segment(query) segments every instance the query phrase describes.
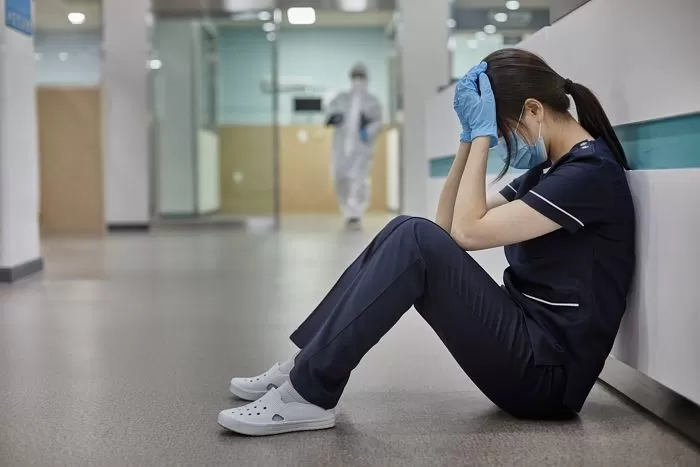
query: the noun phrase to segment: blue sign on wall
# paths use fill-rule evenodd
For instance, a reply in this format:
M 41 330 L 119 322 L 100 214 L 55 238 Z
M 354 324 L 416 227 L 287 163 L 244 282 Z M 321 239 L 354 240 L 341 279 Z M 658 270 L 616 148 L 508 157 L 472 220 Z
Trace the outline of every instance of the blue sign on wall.
M 6 0 L 5 5 L 5 20 L 7 27 L 14 29 L 27 35 L 32 35 L 32 0 Z

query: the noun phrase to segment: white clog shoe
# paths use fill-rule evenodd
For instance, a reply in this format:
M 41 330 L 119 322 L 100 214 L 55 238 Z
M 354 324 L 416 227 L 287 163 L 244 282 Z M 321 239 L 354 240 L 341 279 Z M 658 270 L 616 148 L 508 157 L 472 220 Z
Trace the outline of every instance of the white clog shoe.
M 230 383 L 230 392 L 242 400 L 251 401 L 256 401 L 265 395 L 269 390 L 278 388 L 289 380 L 289 375 L 282 372 L 280 368 L 280 364 L 276 363 L 271 369 L 261 375 L 250 378 L 233 378 Z
M 293 432 L 319 430 L 332 428 L 336 425 L 334 410 L 326 410 L 313 404 L 296 402 L 284 403 L 277 389 L 272 389 L 260 399 L 247 405 L 235 409 L 223 410 L 218 417 L 218 424 L 227 429 L 240 434 L 251 436 L 264 436 L 275 435 Z

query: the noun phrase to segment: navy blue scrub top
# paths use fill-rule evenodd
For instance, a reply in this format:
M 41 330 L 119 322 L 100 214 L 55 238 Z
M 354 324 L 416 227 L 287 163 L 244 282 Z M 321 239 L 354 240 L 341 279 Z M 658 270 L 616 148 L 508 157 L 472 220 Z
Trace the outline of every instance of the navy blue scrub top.
M 530 170 L 506 186 L 500 193 L 509 201 L 520 200 L 563 227 L 553 233 L 504 248 L 509 265 L 504 274 L 504 286 L 513 298 L 523 307 L 537 365 L 566 367 L 568 378 L 563 402 L 569 408 L 579 411 L 592 388 L 612 348 L 624 311 L 633 276 L 635 263 L 635 218 L 632 198 L 624 169 L 619 165 L 605 142 L 600 139 L 580 143 L 547 170 L 547 163 Z

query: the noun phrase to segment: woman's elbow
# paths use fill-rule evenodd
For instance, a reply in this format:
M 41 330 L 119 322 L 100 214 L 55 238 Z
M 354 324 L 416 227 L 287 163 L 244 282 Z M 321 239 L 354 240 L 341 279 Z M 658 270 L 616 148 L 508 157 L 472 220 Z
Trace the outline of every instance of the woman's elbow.
M 466 251 L 476 251 L 484 248 L 481 246 L 479 240 L 473 235 L 469 233 L 464 229 L 453 226 L 450 233 L 452 237 L 459 246 Z

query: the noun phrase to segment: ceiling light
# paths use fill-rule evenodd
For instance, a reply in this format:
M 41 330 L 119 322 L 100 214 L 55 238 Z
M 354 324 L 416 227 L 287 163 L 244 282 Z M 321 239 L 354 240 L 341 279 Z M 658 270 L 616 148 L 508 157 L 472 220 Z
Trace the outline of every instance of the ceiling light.
M 364 11 L 368 9 L 368 0 L 340 0 L 340 6 L 343 11 L 350 12 L 360 12 Z
M 310 7 L 295 7 L 287 9 L 287 17 L 290 24 L 295 25 L 307 25 L 314 24 L 316 20 L 316 13 L 314 8 Z
M 162 61 L 158 59 L 151 59 L 149 62 L 149 68 L 152 70 L 158 70 L 162 68 Z
M 471 39 L 467 41 L 467 45 L 470 49 L 474 49 L 478 48 L 478 42 L 475 40 Z
M 495 21 L 503 23 L 508 21 L 508 14 L 503 12 L 499 12 L 494 15 L 494 19 Z
M 455 19 L 453 18 L 449 18 L 447 21 L 447 27 L 451 29 L 454 29 L 457 25 L 457 23 Z
M 276 39 L 276 34 L 275 32 L 271 32 L 267 34 L 267 40 L 271 42 L 274 42 Z
M 514 11 L 519 9 L 520 7 L 520 2 L 516 0 L 508 0 L 505 5 L 507 9 Z
M 475 33 L 475 38 L 478 40 L 484 40 L 487 38 L 487 34 L 486 33 L 482 31 L 479 31 Z
M 263 24 L 263 31 L 268 32 L 274 32 L 276 28 L 275 24 L 270 22 L 267 22 Z
M 58 56 L 59 60 L 63 61 L 67 61 L 68 57 L 68 53 L 64 52 L 62 52 L 58 54 Z
M 488 25 L 484 26 L 484 32 L 488 34 L 494 34 L 497 30 L 496 26 L 491 24 L 486 24 Z
M 262 11 L 258 13 L 258 19 L 261 21 L 269 21 L 272 19 L 272 15 L 270 12 L 266 11 Z
M 71 24 L 76 25 L 80 25 L 84 23 L 86 18 L 86 15 L 82 13 L 78 12 L 73 12 L 68 14 L 68 19 Z

